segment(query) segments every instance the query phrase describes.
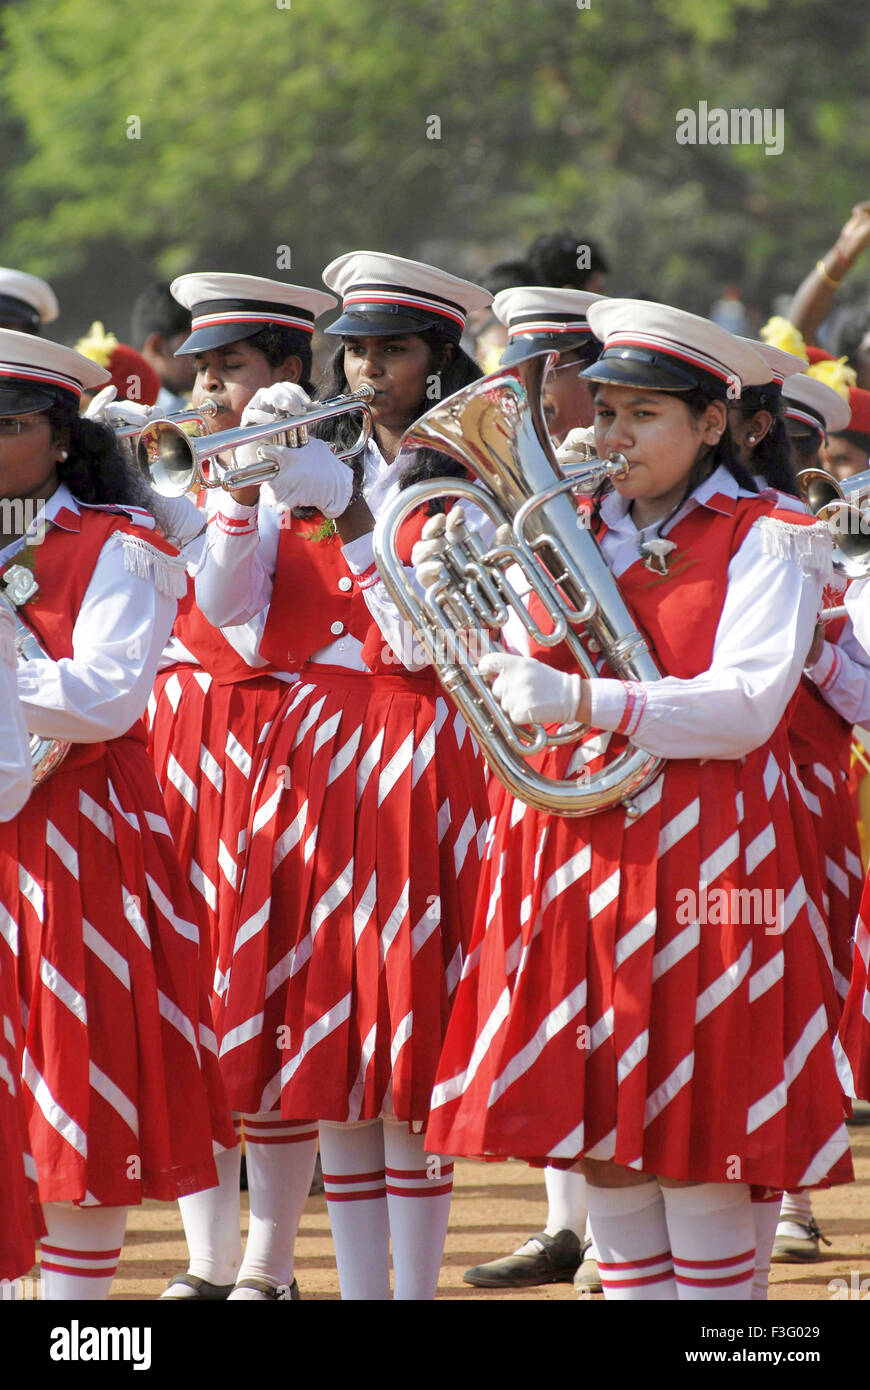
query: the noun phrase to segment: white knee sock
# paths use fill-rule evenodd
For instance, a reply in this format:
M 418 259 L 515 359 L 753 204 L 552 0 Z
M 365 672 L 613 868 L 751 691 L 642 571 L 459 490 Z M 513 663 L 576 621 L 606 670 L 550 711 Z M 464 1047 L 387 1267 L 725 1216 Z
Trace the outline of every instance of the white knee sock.
M 780 1201 L 778 1197 L 772 1200 L 752 1200 L 752 1210 L 755 1232 L 755 1240 L 756 1256 L 751 1297 L 753 1301 L 766 1301 L 768 1296 L 768 1287 L 772 1249 L 779 1219 Z
M 586 1181 L 582 1173 L 546 1166 L 544 1172 L 548 1203 L 548 1213 L 545 1234 L 553 1236 L 566 1229 L 573 1231 L 583 1243 L 587 1217 L 586 1206 Z
M 243 1260 L 236 1281 L 252 1278 L 263 1279 L 276 1286 L 292 1283 L 294 1249 L 299 1223 L 311 1184 L 317 1150 L 317 1123 L 312 1121 L 298 1123 L 284 1120 L 272 1113 L 243 1116 L 250 1211 L 249 1231 Z M 265 1300 L 269 1295 L 254 1289 L 237 1289 L 230 1296 L 231 1300 Z
M 42 1297 L 46 1300 L 106 1300 L 117 1268 L 124 1236 L 128 1209 L 124 1207 L 78 1207 L 70 1203 L 49 1203 L 42 1206 L 48 1234 L 40 1243 Z
M 658 1182 L 650 1181 L 636 1186 L 617 1188 L 596 1187 L 587 1182 L 586 1190 L 590 1224 L 596 1249 L 602 1285 L 607 1299 L 619 1301 L 674 1301 L 677 1297 L 663 1201 Z
M 777 1235 L 807 1239 L 806 1225 L 812 1220 L 813 1216 L 810 1191 L 788 1192 L 783 1193 Z
M 706 1183 L 692 1186 L 662 1189 L 678 1294 L 680 1301 L 750 1300 L 755 1259 L 755 1232 L 749 1186 L 742 1184 Z
M 384 1119 L 383 1124 L 387 1205 L 392 1251 L 395 1300 L 431 1301 L 435 1296 L 449 1217 L 453 1180 L 453 1160 L 425 1153 L 422 1135 L 411 1133 L 406 1122 Z
M 385 1184 L 384 1136 L 382 1122 L 375 1119 L 354 1125 L 320 1121 L 320 1146 L 325 1190 L 343 1300 L 388 1300 L 390 1296 L 389 1261 L 389 1224 Z
M 239 1186 L 241 1151 L 238 1145 L 215 1156 L 220 1186 L 193 1193 L 178 1200 L 189 1251 L 188 1272 L 213 1284 L 226 1285 L 234 1282 L 241 1261 L 240 1200 Z M 172 1298 L 195 1297 L 195 1291 L 176 1284 L 171 1291 Z

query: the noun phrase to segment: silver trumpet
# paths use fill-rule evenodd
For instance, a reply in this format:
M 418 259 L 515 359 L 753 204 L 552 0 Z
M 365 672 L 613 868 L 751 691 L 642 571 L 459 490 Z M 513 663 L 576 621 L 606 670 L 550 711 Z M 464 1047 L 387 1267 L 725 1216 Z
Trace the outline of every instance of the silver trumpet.
M 371 434 L 372 418 L 369 404 L 375 393 L 371 386 L 365 385 L 352 393 L 319 403 L 310 411 L 300 415 L 282 415 L 265 424 L 239 427 L 194 438 L 183 427 L 169 420 L 157 420 L 146 425 L 139 435 L 137 450 L 138 466 L 146 480 L 161 496 L 181 497 L 196 483 L 207 488 L 221 487 L 227 490 L 263 483 L 278 473 L 281 465 L 267 459 L 240 468 L 223 465 L 218 456 L 246 444 L 279 440 L 290 431 L 301 430 L 303 440 L 308 427 L 354 411 L 362 414 L 362 424 L 358 438 L 351 447 L 336 454 L 341 460 L 351 458 L 363 449 Z M 206 460 L 210 461 L 209 473 L 202 467 Z
M 863 577 L 870 573 L 870 469 L 852 476 L 841 483 L 822 468 L 802 469 L 796 476 L 800 496 L 814 516 L 828 524 L 835 546 L 833 563 L 836 569 L 854 578 Z
M 505 650 L 495 635 L 513 611 L 533 640 L 550 648 L 564 642 L 577 668 L 588 678 L 599 674 L 579 637 L 581 628 L 597 642 L 603 656 L 617 676 L 643 682 L 661 677 L 622 599 L 614 579 L 571 494 L 590 494 L 604 481 L 627 474 L 629 464 L 620 456 L 573 466 L 568 477 L 560 471 L 544 421 L 541 403 L 542 376 L 555 355 L 538 353 L 475 382 L 434 407 L 412 426 L 402 443 L 436 449 L 461 462 L 478 480 L 434 478 L 403 490 L 379 518 L 374 535 L 375 560 L 384 583 L 482 747 L 492 771 L 516 798 L 535 808 L 565 816 L 586 815 L 623 802 L 629 814 L 637 814 L 629 799 L 656 776 L 662 761 L 630 745 L 602 770 L 590 774 L 584 763 L 575 777 L 547 778 L 527 762 L 548 746 L 576 741 L 586 733 L 583 725 L 564 725 L 548 735 L 542 725 L 517 726 L 504 713 L 475 665 L 484 653 Z M 421 599 L 398 558 L 397 539 L 401 523 L 416 508 L 436 497 L 458 498 L 481 508 L 497 530 L 489 547 L 463 524 L 446 550 L 444 572 Z M 515 565 L 550 613 L 552 631 L 541 631 L 516 590 L 511 574 Z
M 195 436 L 204 435 L 207 431 L 206 420 L 217 415 L 220 409 L 217 403 L 207 397 L 199 406 L 154 418 L 147 423 L 152 424 L 158 419 L 163 423 L 168 422 L 185 428 L 187 434 Z M 143 431 L 143 424 L 122 425 L 114 430 L 117 440 L 138 439 Z

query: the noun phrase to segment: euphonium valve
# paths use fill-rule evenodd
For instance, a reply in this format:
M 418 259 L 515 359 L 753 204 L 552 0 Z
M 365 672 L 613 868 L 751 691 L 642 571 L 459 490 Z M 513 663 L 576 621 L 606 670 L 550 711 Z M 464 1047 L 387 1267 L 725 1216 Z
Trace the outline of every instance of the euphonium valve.
M 578 634 L 585 629 L 616 676 L 646 682 L 661 676 L 634 624 L 588 525 L 588 511 L 579 511 L 571 495 L 587 495 L 614 477 L 624 476 L 629 466 L 625 458 L 591 459 L 563 475 L 555 457 L 541 410 L 541 385 L 552 354 L 536 354 L 475 382 L 434 407 L 411 427 L 403 442 L 444 452 L 463 464 L 478 480 L 435 478 L 403 490 L 379 518 L 374 537 L 375 558 L 382 579 L 480 743 L 493 772 L 518 799 L 538 809 L 564 815 L 584 815 L 625 801 L 655 777 L 661 761 L 631 745 L 594 775 L 583 764 L 575 777 L 545 778 L 527 760 L 549 745 L 576 741 L 587 732 L 581 725 L 567 725 L 550 732 L 540 726 L 515 726 L 504 713 L 475 667 L 482 654 L 504 649 L 495 634 L 514 613 L 534 641 L 549 647 L 564 642 L 582 675 L 593 678 L 598 673 Z M 422 595 L 408 581 L 397 551 L 398 528 L 412 511 L 436 497 L 456 498 L 480 508 L 496 529 L 489 545 L 467 526 L 452 527 L 455 539 L 447 548 L 443 576 Z M 518 589 L 520 570 L 523 589 L 536 593 L 549 613 L 552 627 L 544 631 L 534 620 Z

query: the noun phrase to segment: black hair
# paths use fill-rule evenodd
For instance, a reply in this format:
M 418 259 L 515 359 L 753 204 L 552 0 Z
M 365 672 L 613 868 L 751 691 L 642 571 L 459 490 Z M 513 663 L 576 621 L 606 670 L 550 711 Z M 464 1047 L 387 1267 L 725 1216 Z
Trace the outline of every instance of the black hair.
M 301 373 L 298 383 L 309 395 L 313 389 L 311 381 L 312 363 L 312 340 L 310 334 L 281 325 L 269 324 L 252 336 L 243 340 L 260 351 L 265 357 L 271 369 L 277 368 L 290 356 L 299 357 L 301 364 Z
M 870 434 L 860 432 L 847 429 L 831 433 L 831 438 L 842 438 L 855 447 L 862 450 L 870 456 Z
M 501 260 L 493 264 L 480 276 L 479 283 L 494 296 L 502 290 L 539 283 L 535 269 L 528 259 Z
M 772 418 L 771 428 L 752 450 L 752 457 L 756 472 L 761 473 L 771 487 L 788 495 L 798 496 L 798 489 L 790 457 L 789 441 L 782 412 L 782 402 L 781 389 L 773 383 L 756 386 L 744 387 L 739 401 L 735 403 L 746 420 L 761 411 L 768 412 Z
M 690 469 L 682 495 L 678 501 L 656 526 L 656 534 L 660 536 L 663 527 L 697 488 L 721 466 L 725 467 L 742 489 L 757 494 L 759 490 L 751 473 L 742 463 L 726 422 L 725 429 L 715 444 L 707 447 L 700 452 Z M 672 393 L 686 405 L 693 418 L 699 419 L 715 398 L 704 387 L 699 386 L 687 392 Z M 603 497 L 612 485 L 605 482 L 594 495 L 593 514 L 597 518 Z M 594 391 L 606 383 L 593 383 Z
M 789 446 L 793 449 L 802 463 L 806 466 L 812 466 L 825 440 L 816 429 L 811 429 L 807 434 L 794 434 L 788 435 Z
M 131 345 L 140 352 L 150 334 L 156 333 L 165 338 L 170 338 L 179 334 L 190 332 L 190 312 L 173 298 L 168 284 L 162 281 L 153 283 L 139 294 L 134 303 L 131 318 Z
M 433 397 L 423 394 L 411 418 L 416 419 L 436 403 L 481 377 L 483 373 L 476 363 L 442 330 L 434 328 L 412 335 L 398 335 L 419 337 L 431 348 L 433 358 L 431 374 L 438 377 L 438 395 Z M 441 453 L 428 449 L 416 450 L 401 478 L 402 487 L 436 476 L 461 476 L 465 470 L 461 464 Z M 351 390 L 344 371 L 344 342 L 330 359 L 318 385 L 317 398 L 322 400 L 346 394 Z M 320 437 L 342 449 L 349 447 L 356 439 L 359 429 L 358 417 L 346 415 L 325 423 L 316 430 Z M 358 454 L 351 462 L 358 485 L 362 477 L 362 458 Z M 444 349 L 449 343 L 454 349 L 453 357 L 438 368 Z
M 159 528 L 166 534 L 160 497 L 151 489 L 122 449 L 113 430 L 107 425 L 79 416 L 76 402 L 63 400 L 56 403 L 45 412 L 51 429 L 53 440 L 61 442 L 69 457 L 58 461 L 56 470 L 59 482 L 64 483 L 76 499 L 84 503 L 122 506 L 131 505 L 146 510 L 157 520 Z
M 573 234 L 569 229 L 564 228 L 554 233 L 540 235 L 529 247 L 526 256 L 535 274 L 535 283 L 556 287 L 566 286 L 583 290 L 589 277 L 596 272 L 609 272 L 610 266 L 598 244 L 585 237 Z M 583 260 L 588 260 L 588 264 L 578 265 L 581 250 L 587 253 Z
M 863 305 L 847 310 L 840 320 L 835 335 L 835 356 L 839 358 L 845 356 L 849 366 L 857 369 L 859 364 L 857 358 L 859 348 L 863 339 L 870 330 L 870 306 Z

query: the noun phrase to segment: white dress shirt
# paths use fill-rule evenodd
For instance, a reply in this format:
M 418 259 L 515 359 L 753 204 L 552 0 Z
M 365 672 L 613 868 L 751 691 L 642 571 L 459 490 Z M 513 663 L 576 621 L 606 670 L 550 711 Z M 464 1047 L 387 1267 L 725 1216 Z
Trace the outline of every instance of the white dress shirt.
M 690 680 L 669 676 L 655 682 L 635 683 L 630 690 L 619 680 L 597 679 L 590 682 L 592 726 L 615 731 L 623 722 L 630 703 L 633 707 L 628 731 L 632 742 L 651 754 L 668 758 L 740 758 L 766 741 L 776 728 L 798 683 L 811 642 L 826 568 L 811 556 L 804 563 L 772 551 L 791 545 L 797 556 L 800 536 L 791 537 L 785 524 L 763 519 L 753 524 L 729 564 L 727 593 L 716 631 L 710 668 Z M 639 544 L 659 533 L 665 538 L 682 518 L 721 492 L 730 497 L 752 497 L 720 466 L 657 532 L 656 524 L 639 531 L 628 513 L 629 502 L 614 491 L 605 497 L 600 511 L 608 529 L 601 539 L 602 552 L 617 579 L 639 558 Z
M 144 714 L 163 649 L 176 615 L 177 600 L 158 590 L 153 580 L 127 567 L 123 534 L 117 531 L 104 543 L 72 630 L 73 657 L 53 661 L 47 658 L 27 661 L 18 665 L 17 680 L 22 709 L 29 730 L 44 737 L 90 743 L 121 736 Z M 48 500 L 37 520 L 50 528 L 62 507 L 79 514 L 84 509 L 62 483 Z M 25 546 L 23 537 L 0 550 L 0 566 Z M 180 569 L 179 560 L 161 555 L 162 564 Z M 36 549 L 35 576 L 39 581 L 39 553 Z M 22 618 L 27 623 L 27 604 L 23 605 Z
M 261 635 L 268 611 L 277 561 L 280 515 L 267 505 L 244 507 L 229 494 L 222 493 L 219 502 L 219 514 L 230 521 L 250 521 L 250 527 L 241 531 L 223 530 L 218 519 L 209 525 L 207 547 L 196 573 L 197 602 L 205 615 L 226 633 L 226 624 L 249 625 L 259 622 Z M 380 580 L 362 589 L 366 606 L 388 645 L 407 669 L 420 671 L 429 662 Z M 375 518 L 393 500 L 412 455 L 403 451 L 388 465 L 373 439 L 368 440 L 363 456 L 363 495 Z M 369 670 L 362 659 L 362 644 L 348 632 L 307 658 L 311 663 L 336 665 L 360 672 Z M 371 532 L 341 547 L 350 572 L 362 576 L 374 565 Z M 466 522 L 472 529 L 484 525 L 484 517 L 466 506 Z M 406 567 L 408 581 L 416 585 L 413 570 Z
M 32 767 L 29 749 L 29 737 L 19 701 L 16 677 L 15 625 L 13 615 L 4 607 L 0 609 L 0 821 L 8 821 L 18 814 L 28 799 L 32 783 Z

